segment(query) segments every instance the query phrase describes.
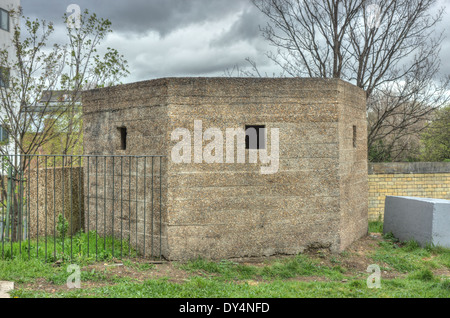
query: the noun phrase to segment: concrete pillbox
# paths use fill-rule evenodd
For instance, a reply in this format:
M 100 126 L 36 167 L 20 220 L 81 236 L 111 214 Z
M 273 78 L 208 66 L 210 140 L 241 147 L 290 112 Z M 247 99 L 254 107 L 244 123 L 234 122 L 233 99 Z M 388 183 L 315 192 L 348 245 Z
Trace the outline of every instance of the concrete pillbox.
M 436 246 L 450 247 L 450 200 L 424 198 L 387 196 L 385 203 L 384 226 L 384 233 L 391 233 L 397 238 L 402 241 L 415 240 L 422 246 L 428 244 L 432 244 Z
M 137 191 L 135 201 L 144 203 L 128 219 L 130 240 L 132 245 L 151 251 L 160 251 L 167 260 L 185 260 L 198 258 L 223 259 L 277 255 L 295 255 L 307 249 L 321 247 L 340 252 L 368 233 L 368 202 L 366 94 L 362 89 L 338 79 L 292 78 L 210 78 L 164 78 L 92 90 L 83 92 L 84 151 L 87 156 L 129 156 L 162 155 L 159 193 L 155 195 L 155 206 L 160 208 L 157 221 L 159 233 L 148 230 L 154 228 L 151 217 L 145 217 L 153 209 L 150 188 L 147 192 Z M 263 174 L 262 169 L 268 166 L 260 160 L 256 163 L 246 159 L 239 164 L 234 156 L 239 150 L 235 144 L 227 158 L 227 131 L 238 129 L 247 130 L 249 127 L 265 127 L 267 150 L 278 148 L 274 162 L 280 163 L 272 174 Z M 121 224 L 121 201 L 117 200 L 120 189 L 116 188 L 114 198 L 107 195 L 97 195 L 95 186 L 89 187 L 85 178 L 90 207 L 103 207 L 105 224 Z M 208 163 L 203 154 L 211 153 L 206 130 L 219 132 L 224 143 L 218 146 L 217 161 Z M 186 135 L 186 160 L 174 160 L 180 141 L 172 135 L 181 129 Z M 131 181 L 138 174 L 129 170 L 125 161 L 123 177 Z M 85 222 L 92 228 L 98 223 L 94 213 L 90 213 Z M 116 235 L 120 232 L 106 228 L 97 230 Z M 247 159 L 256 149 L 243 149 Z M 136 232 L 145 239 L 134 239 Z M 135 205 L 130 198 L 125 204 Z

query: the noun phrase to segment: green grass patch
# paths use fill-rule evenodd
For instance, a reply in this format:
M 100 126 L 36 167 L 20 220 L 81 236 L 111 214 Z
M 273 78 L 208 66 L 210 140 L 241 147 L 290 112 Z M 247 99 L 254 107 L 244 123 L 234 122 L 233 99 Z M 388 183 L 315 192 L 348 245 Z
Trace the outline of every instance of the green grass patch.
M 320 265 L 318 261 L 312 259 L 304 255 L 298 255 L 297 257 L 280 262 L 277 262 L 269 266 L 264 267 L 261 272 L 261 276 L 266 279 L 270 279 L 279 278 L 283 279 L 292 278 L 299 276 L 320 276 L 335 280 L 340 280 L 344 277 L 343 274 L 344 270 L 339 265 L 331 267 Z
M 379 220 L 377 221 L 370 221 L 369 224 L 369 233 L 383 233 L 383 221 Z
M 141 262 L 133 262 L 127 255 L 130 248 L 132 257 L 138 256 L 133 249 L 123 241 L 100 237 L 95 233 L 88 233 L 65 239 L 63 252 L 61 238 L 55 242 L 48 240 L 46 254 L 42 239 L 38 242 L 30 242 L 30 260 L 28 260 L 28 250 L 13 244 L 13 259 L 0 260 L 0 280 L 15 281 L 19 287 L 10 294 L 14 297 L 38 298 L 386 298 L 450 298 L 450 280 L 432 272 L 437 269 L 450 269 L 450 249 L 432 245 L 422 248 L 416 241 L 400 242 L 388 233 L 378 242 L 378 246 L 370 247 L 368 265 L 377 264 L 384 270 L 399 272 L 405 274 L 393 279 L 384 279 L 384 272 L 381 273 L 381 289 L 370 289 L 366 283 L 370 274 L 364 269 L 356 273 L 353 267 L 344 268 L 347 259 L 355 256 L 348 251 L 333 255 L 311 256 L 304 254 L 291 257 L 270 258 L 262 264 L 244 264 L 228 260 L 214 262 L 200 259 L 185 263 L 171 263 L 177 277 L 172 277 L 169 270 L 166 278 L 147 279 L 154 274 L 146 271 L 159 271 L 158 265 Z M 74 263 L 83 266 L 81 273 L 81 289 L 68 290 L 56 287 L 65 285 L 70 274 L 67 270 L 69 265 Z M 112 255 L 119 256 L 121 242 L 123 246 L 123 271 L 115 267 L 102 266 L 105 261 L 112 260 Z M 36 287 L 42 279 L 55 286 L 55 292 L 46 292 Z M 20 284 L 31 283 L 35 290 L 28 290 Z M 98 258 L 101 263 L 95 263 L 95 255 L 96 245 L 99 253 Z M 54 265 L 53 260 L 62 260 L 58 267 Z M 23 257 L 17 257 L 17 251 L 21 251 Z M 86 253 L 88 239 L 90 254 Z M 49 247 L 56 243 L 56 250 Z M 54 288 L 50 284 L 46 290 Z M 184 271 L 180 277 L 180 270 Z
M 36 279 L 40 278 L 49 279 L 60 274 L 68 266 L 62 267 L 54 267 L 49 264 L 45 264 L 40 260 L 36 259 L 28 260 L 17 259 L 15 260 L 6 260 L 0 261 L 0 280 L 7 281 L 13 281 L 17 283 L 25 283 L 32 282 Z
M 372 253 L 371 257 L 375 262 L 388 264 L 393 269 L 402 273 L 408 273 L 416 271 L 421 271 L 430 270 L 443 267 L 450 268 L 450 249 L 441 247 L 429 246 L 422 248 L 416 241 L 400 242 L 390 234 L 386 234 L 384 237 L 384 241 L 379 242 L 379 248 Z
M 35 259 L 29 260 L 23 260 L 18 259 L 14 260 L 0 261 L 0 280 L 9 281 L 13 281 L 16 283 L 31 283 L 38 279 L 43 279 L 56 285 L 65 285 L 69 276 L 72 272 L 67 271 L 71 263 L 64 263 L 59 266 L 55 266 L 49 263 L 45 263 L 40 260 Z M 107 275 L 107 270 L 100 271 L 94 269 L 90 271 L 81 271 L 81 281 L 87 282 L 88 281 L 94 282 L 109 281 L 122 281 L 126 280 L 125 278 L 121 280 Z
M 320 265 L 318 261 L 313 260 L 304 255 L 299 255 L 293 258 L 281 259 L 271 264 L 260 267 L 239 264 L 229 261 L 213 262 L 200 259 L 181 265 L 180 268 L 192 272 L 200 271 L 218 276 L 225 280 L 265 279 L 271 280 L 278 279 L 285 279 L 294 278 L 300 276 L 322 276 L 336 280 L 342 279 L 344 270 L 340 266 L 330 267 Z
M 74 271 L 68 271 L 68 267 L 72 264 L 67 263 L 61 264 L 61 266 L 56 267 L 51 264 L 43 262 L 39 260 L 24 261 L 22 260 L 16 260 L 14 261 L 0 261 L 0 280 L 7 281 L 13 281 L 17 284 L 35 283 L 37 279 L 42 279 L 57 286 L 65 286 L 68 278 Z M 128 281 L 134 281 L 131 278 L 118 275 L 111 275 L 106 268 L 103 270 L 94 269 L 90 270 L 81 270 L 80 275 L 81 282 L 107 282 L 114 283 Z
M 415 271 L 408 275 L 408 278 L 423 281 L 431 281 L 435 280 L 435 278 L 433 272 L 429 269 L 424 269 L 416 271 Z
M 87 233 L 78 233 L 70 237 L 59 238 L 51 236 L 19 242 L 0 242 L 0 259 L 20 259 L 24 260 L 39 259 L 49 262 L 54 262 L 58 260 L 108 260 L 114 257 L 135 257 L 139 256 L 126 239 L 120 240 L 115 238 L 100 236 L 94 231 Z
M 309 282 L 276 280 L 276 281 L 260 283 L 256 285 L 245 282 L 235 283 L 225 281 L 212 277 L 194 277 L 183 283 L 173 283 L 166 279 L 154 280 L 148 280 L 141 283 L 125 282 L 114 285 L 97 288 L 73 290 L 68 292 L 58 293 L 32 292 L 21 290 L 14 291 L 12 295 L 16 297 L 31 298 L 144 298 L 394 298 L 449 298 L 450 292 L 448 281 L 425 281 L 414 279 L 398 279 L 382 281 L 381 289 L 368 289 L 365 280 L 356 280 L 346 283 L 333 281 L 329 282 Z

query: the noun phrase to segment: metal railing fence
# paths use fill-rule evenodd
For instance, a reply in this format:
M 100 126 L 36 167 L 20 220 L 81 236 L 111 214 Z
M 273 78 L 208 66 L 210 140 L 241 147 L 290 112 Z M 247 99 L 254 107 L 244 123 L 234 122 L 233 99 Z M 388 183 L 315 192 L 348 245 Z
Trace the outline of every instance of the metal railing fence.
M 109 257 L 117 258 L 130 257 L 149 257 L 162 258 L 163 218 L 162 212 L 163 200 L 162 174 L 164 156 L 122 156 L 84 155 L 80 156 L 60 155 L 13 155 L 0 158 L 0 253 L 2 259 L 21 259 L 41 258 L 50 261 L 80 257 L 103 259 Z

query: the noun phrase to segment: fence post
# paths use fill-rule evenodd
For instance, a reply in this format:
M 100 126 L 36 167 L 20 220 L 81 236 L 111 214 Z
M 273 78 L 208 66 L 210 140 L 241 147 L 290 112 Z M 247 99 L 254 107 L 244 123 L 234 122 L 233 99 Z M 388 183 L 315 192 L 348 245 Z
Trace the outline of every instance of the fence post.
M 6 238 L 9 238 L 10 232 L 10 219 L 11 201 L 11 197 L 12 177 L 12 169 L 11 165 L 8 169 L 8 174 L 7 193 L 7 200 L 6 219 L 5 225 L 6 227 Z

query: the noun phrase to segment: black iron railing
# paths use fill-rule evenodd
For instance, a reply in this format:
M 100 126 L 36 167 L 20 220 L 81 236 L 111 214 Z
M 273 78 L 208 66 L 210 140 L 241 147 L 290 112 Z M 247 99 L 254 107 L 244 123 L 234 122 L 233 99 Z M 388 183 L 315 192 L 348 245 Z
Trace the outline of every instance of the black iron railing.
M 163 156 L 111 156 L 25 155 L 3 156 L 0 165 L 1 172 L 0 189 L 0 249 L 2 259 L 21 259 L 42 258 L 49 261 L 67 258 L 85 257 L 90 258 L 154 257 L 161 258 L 163 249 L 163 181 Z

